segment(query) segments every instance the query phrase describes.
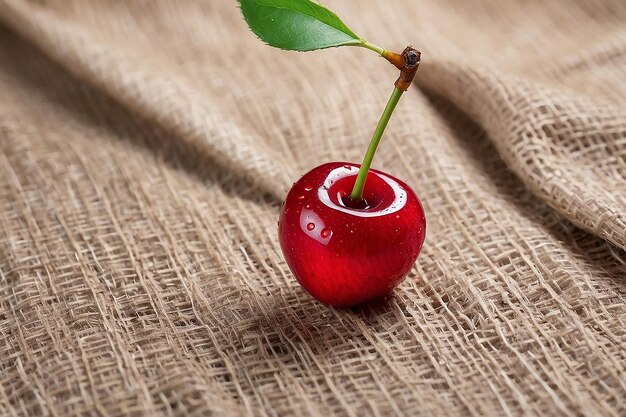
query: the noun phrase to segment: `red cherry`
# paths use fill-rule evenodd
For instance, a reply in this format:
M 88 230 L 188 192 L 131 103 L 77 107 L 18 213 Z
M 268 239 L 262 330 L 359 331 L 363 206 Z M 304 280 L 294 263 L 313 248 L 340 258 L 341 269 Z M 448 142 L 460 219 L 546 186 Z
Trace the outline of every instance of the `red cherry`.
M 339 162 L 331 162 L 320 166 L 305 174 L 290 190 L 281 210 L 279 224 L 279 241 L 287 263 L 299 282 L 313 297 L 326 304 L 339 307 L 353 306 L 385 295 L 403 280 L 414 263 L 421 249 L 425 235 L 425 219 L 422 206 L 414 192 L 403 182 L 379 171 L 369 170 L 363 194 L 363 201 L 356 204 L 349 199 L 359 169 L 358 165 Z

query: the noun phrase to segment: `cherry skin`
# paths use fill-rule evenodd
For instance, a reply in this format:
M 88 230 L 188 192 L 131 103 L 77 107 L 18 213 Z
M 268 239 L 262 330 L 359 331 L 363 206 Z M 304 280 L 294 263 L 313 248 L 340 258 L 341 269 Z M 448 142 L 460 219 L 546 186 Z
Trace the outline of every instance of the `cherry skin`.
M 332 162 L 317 167 L 306 174 L 291 188 L 281 209 L 279 224 L 279 241 L 288 266 L 304 289 L 322 303 L 338 307 L 354 306 L 384 296 L 404 279 L 417 258 L 424 240 L 426 224 L 422 205 L 413 191 L 403 182 L 379 171 L 369 170 L 361 202 L 352 202 L 349 197 L 359 169 L 359 165 L 341 162 Z

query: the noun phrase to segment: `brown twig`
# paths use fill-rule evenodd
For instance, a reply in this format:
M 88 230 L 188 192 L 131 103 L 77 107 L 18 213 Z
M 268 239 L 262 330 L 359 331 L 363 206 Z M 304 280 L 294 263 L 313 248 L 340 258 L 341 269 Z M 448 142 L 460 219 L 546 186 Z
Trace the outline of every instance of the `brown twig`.
M 398 79 L 396 80 L 395 85 L 400 90 L 405 91 L 409 88 L 415 76 L 415 74 L 419 66 L 421 57 L 421 52 L 408 45 L 401 54 L 399 54 L 385 50 L 382 56 L 395 66 L 401 71 Z

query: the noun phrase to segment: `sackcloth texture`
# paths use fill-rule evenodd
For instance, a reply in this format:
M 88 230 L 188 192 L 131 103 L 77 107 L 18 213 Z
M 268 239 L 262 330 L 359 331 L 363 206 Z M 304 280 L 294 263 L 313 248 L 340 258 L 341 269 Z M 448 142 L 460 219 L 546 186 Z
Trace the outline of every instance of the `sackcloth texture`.
M 400 52 L 408 43 L 424 52 L 415 83 L 400 102 L 372 166 L 408 182 L 423 201 L 429 226 L 423 252 L 406 280 L 387 299 L 357 308 L 339 311 L 316 302 L 295 281 L 280 253 L 276 225 L 280 204 L 291 184 L 311 168 L 329 161 L 359 162 L 399 72 L 365 48 L 345 48 L 303 53 L 281 51 L 264 45 L 248 29 L 234 0 L 114 0 L 0 0 L 0 416 L 208 416 L 625 416 L 626 410 L 626 5 L 625 1 L 465 0 L 325 0 L 355 32 L 385 48 Z

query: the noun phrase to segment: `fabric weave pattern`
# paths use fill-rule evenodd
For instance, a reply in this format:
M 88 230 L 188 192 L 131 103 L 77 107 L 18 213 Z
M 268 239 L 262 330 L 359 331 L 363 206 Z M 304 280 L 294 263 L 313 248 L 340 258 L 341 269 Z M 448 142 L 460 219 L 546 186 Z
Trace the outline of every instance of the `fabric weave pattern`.
M 297 285 L 282 257 L 276 235 L 277 213 L 289 186 L 302 174 L 326 161 L 360 161 L 398 71 L 360 47 L 304 53 L 285 52 L 265 46 L 248 30 L 234 1 L 0 0 L 0 416 L 174 415 L 259 416 L 489 416 L 626 415 L 626 4 L 622 1 L 407 0 L 325 1 L 355 32 L 384 47 L 400 51 L 410 42 L 424 54 L 415 82 L 399 104 L 372 166 L 409 183 L 422 198 L 429 230 L 421 256 L 408 277 L 387 300 L 352 310 L 332 310 L 316 302 Z

